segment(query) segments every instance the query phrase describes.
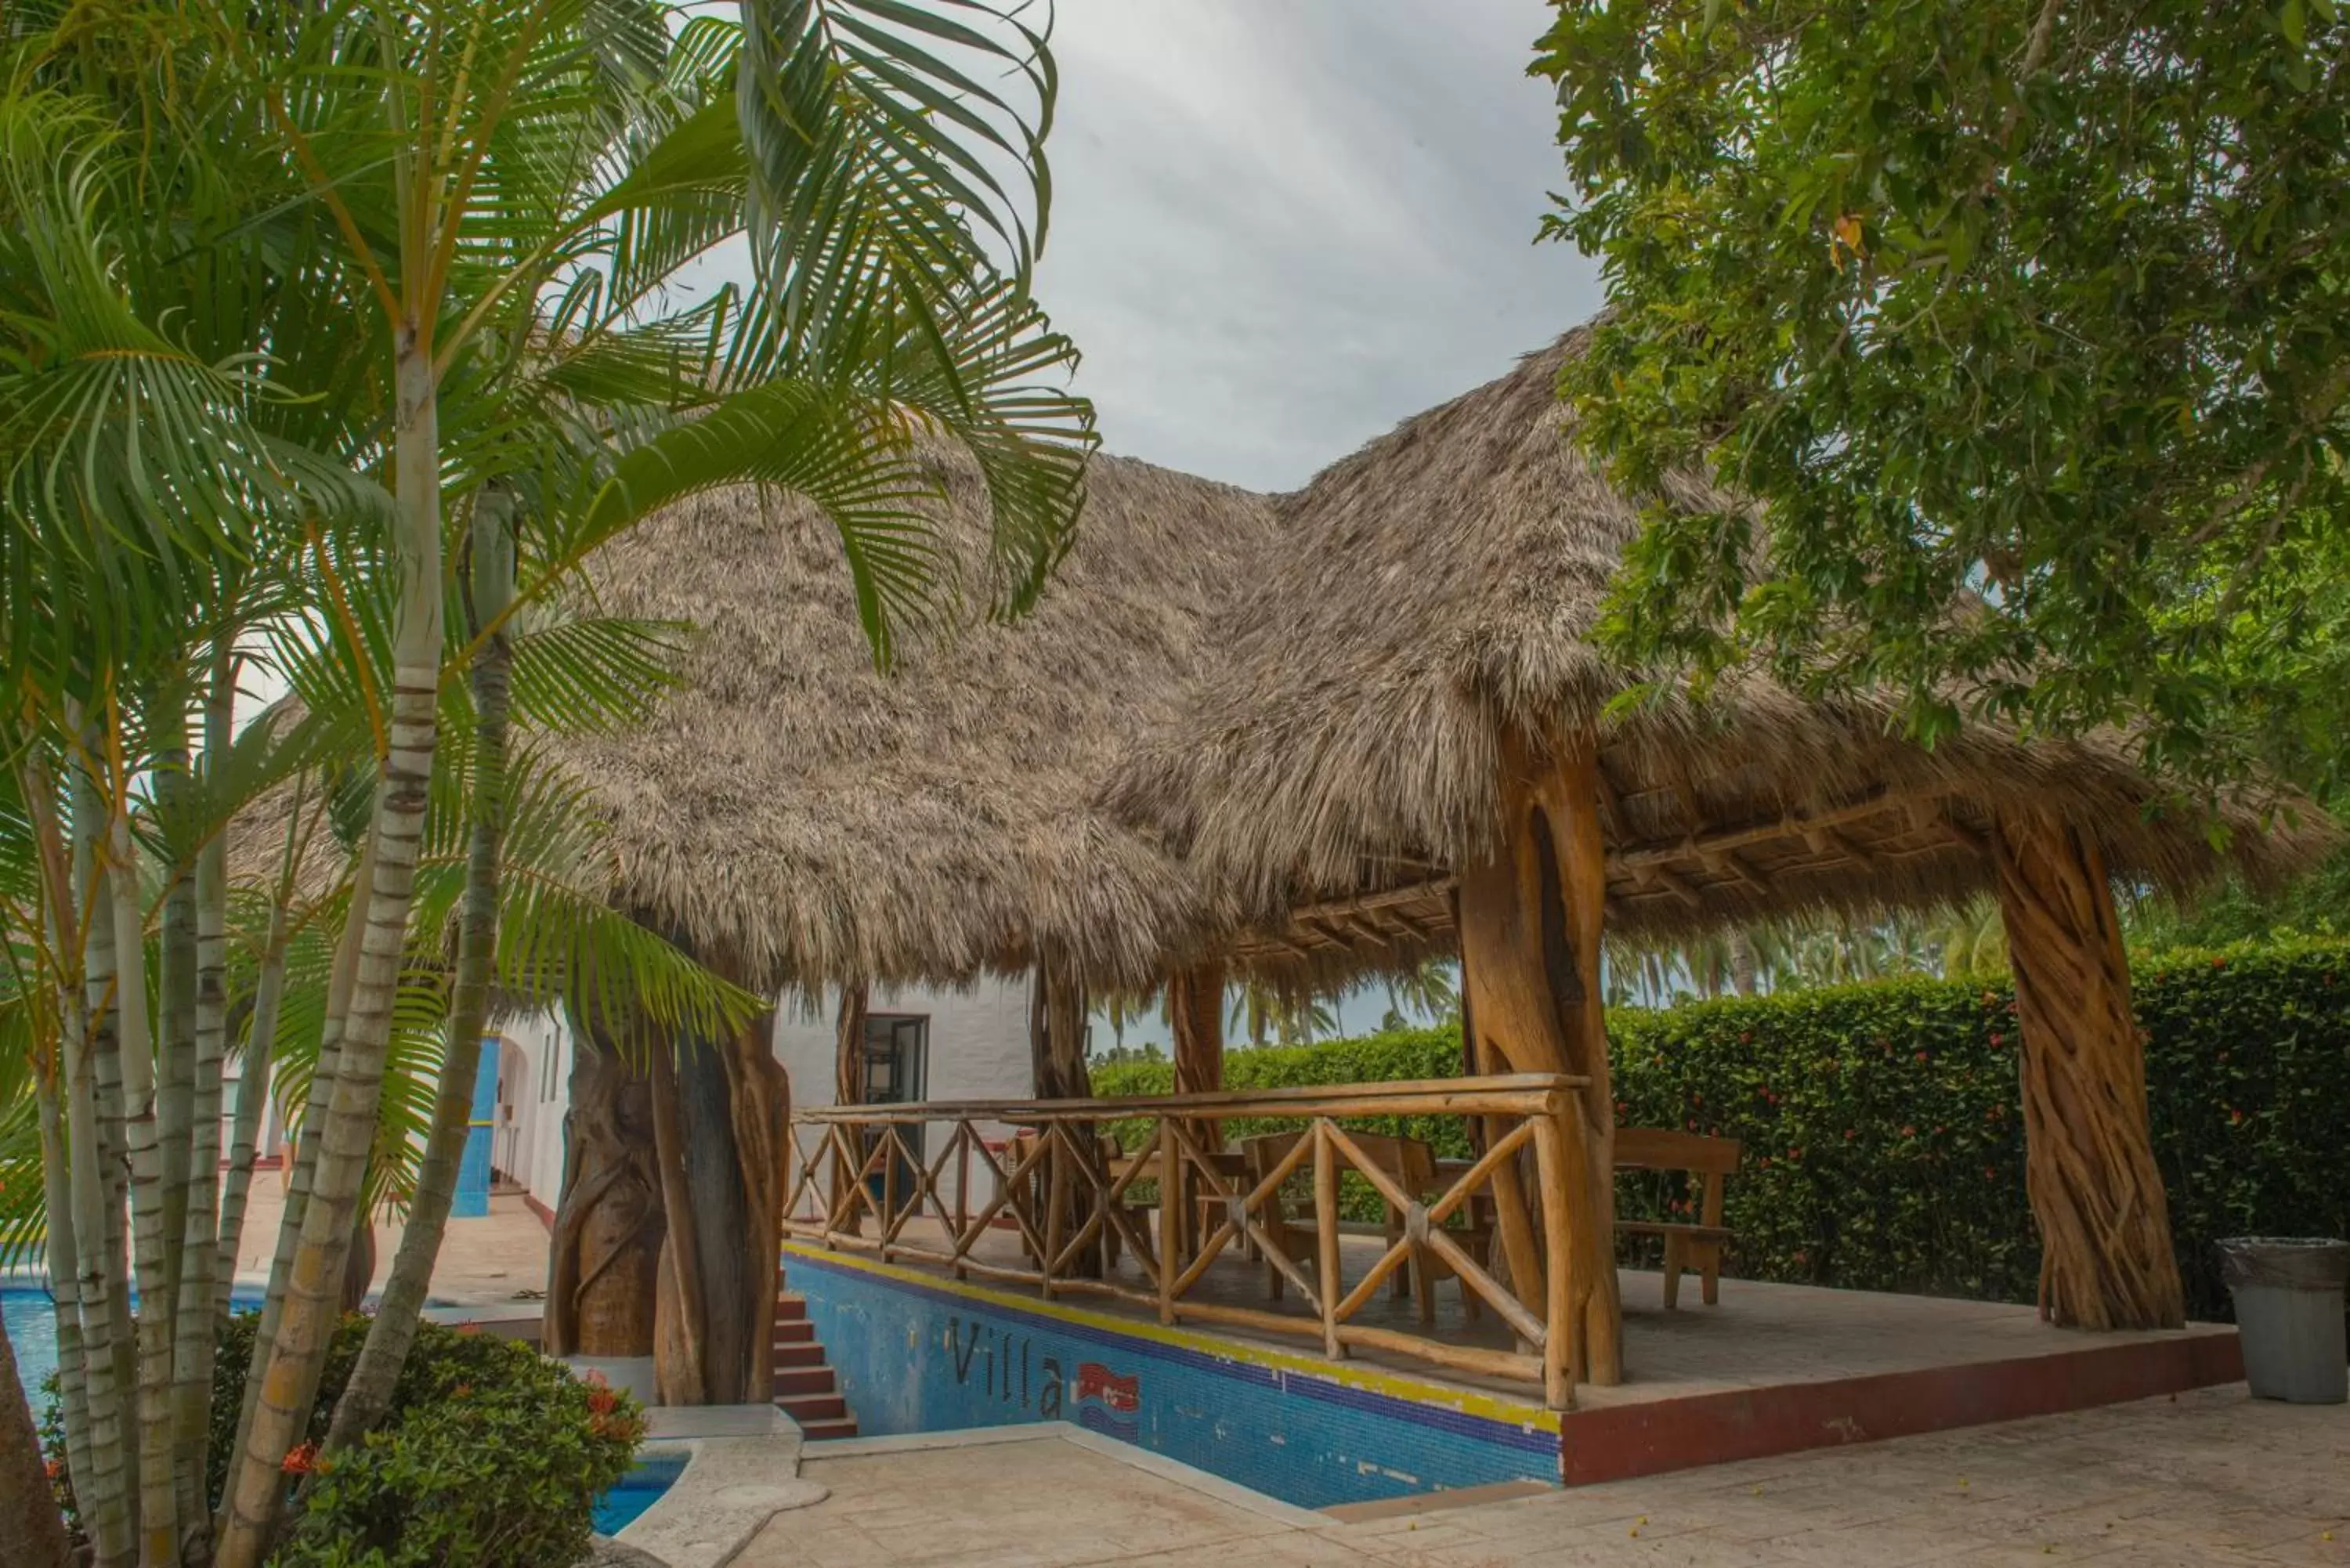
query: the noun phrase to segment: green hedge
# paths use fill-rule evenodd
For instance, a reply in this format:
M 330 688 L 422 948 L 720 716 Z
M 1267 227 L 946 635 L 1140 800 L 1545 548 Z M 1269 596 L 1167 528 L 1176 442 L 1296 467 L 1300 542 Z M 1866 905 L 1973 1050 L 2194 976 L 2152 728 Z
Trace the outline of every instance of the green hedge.
M 1611 1014 L 1619 1121 L 1739 1137 L 1746 1146 L 1742 1171 L 1729 1184 L 1728 1221 L 1738 1232 L 1732 1271 L 1752 1277 L 1856 1288 L 2032 1301 L 2039 1255 L 2024 1190 L 2012 992 L 1958 982 L 1905 981 Z M 2250 1233 L 2350 1235 L 2350 944 L 2328 940 L 2136 955 L 2136 1007 L 2147 1033 L 2153 1131 L 2192 1314 L 2227 1315 L 2211 1243 L 2220 1236 Z M 1227 1055 L 1226 1085 L 1234 1089 L 1458 1074 L 1457 1029 L 1392 1033 L 1304 1048 L 1239 1051 Z M 1135 1062 L 1097 1071 L 1098 1094 L 1167 1093 L 1170 1066 Z M 1651 1213 L 1688 1198 L 1669 1179 L 1626 1177 L 1618 1199 L 1626 1214 Z M 1457 1119 L 1393 1118 L 1364 1127 L 1426 1137 L 1447 1154 L 1466 1150 Z

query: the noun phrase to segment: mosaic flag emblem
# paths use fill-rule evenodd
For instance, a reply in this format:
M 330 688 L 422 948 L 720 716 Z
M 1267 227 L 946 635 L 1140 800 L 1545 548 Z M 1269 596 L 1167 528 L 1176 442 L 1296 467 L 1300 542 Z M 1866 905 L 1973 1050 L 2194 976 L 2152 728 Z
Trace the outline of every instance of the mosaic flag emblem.
M 1084 1428 L 1128 1442 L 1139 1442 L 1139 1376 L 1114 1375 L 1099 1363 L 1087 1362 L 1078 1366 L 1075 1399 L 1078 1424 Z

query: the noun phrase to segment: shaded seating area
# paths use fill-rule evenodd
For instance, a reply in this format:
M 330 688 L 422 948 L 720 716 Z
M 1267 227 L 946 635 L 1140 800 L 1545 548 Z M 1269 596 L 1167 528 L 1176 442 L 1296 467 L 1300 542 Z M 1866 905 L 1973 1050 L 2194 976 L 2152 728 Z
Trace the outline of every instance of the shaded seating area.
M 2289 792 L 2251 788 L 2211 803 L 2189 800 L 2139 765 L 2126 735 L 2049 741 L 1979 716 L 1929 748 L 1908 740 L 1897 707 L 1865 694 L 1814 700 L 1752 669 L 1729 671 L 1701 700 L 1616 664 L 1593 639 L 1614 571 L 1639 527 L 1639 509 L 1605 485 L 1572 446 L 1554 387 L 1578 330 L 1491 383 L 1403 423 L 1279 502 L 1283 531 L 1209 628 L 1210 658 L 1173 722 L 1157 727 L 1112 770 L 1103 798 L 1127 820 L 1161 835 L 1201 889 L 1235 911 L 1232 930 L 1198 962 L 1292 992 L 1326 992 L 1458 956 L 1467 1075 L 1543 1074 L 1571 1080 L 1558 1141 L 1574 1151 L 1550 1189 L 1508 1166 L 1492 1172 L 1496 1271 L 1534 1298 L 1563 1288 L 1570 1376 L 1605 1386 L 1626 1376 L 1617 1274 L 1616 1171 L 1625 1168 L 1679 1169 L 1698 1185 L 1695 1214 L 1624 1229 L 1660 1240 L 1675 1299 L 1683 1273 L 1716 1295 L 1729 1237 L 1720 1209 L 1736 1153 L 1616 1127 L 1600 965 L 1609 934 L 1681 936 L 1773 917 L 1835 912 L 1861 919 L 1991 894 L 1998 902 L 2014 968 L 2029 1193 L 2043 1242 L 2040 1311 L 2053 1324 L 2095 1329 L 2175 1328 L 2184 1316 L 2113 888 L 2184 891 L 2230 869 L 2263 883 L 2307 863 L 2334 839 L 2322 813 Z M 1656 499 L 1669 505 L 1720 505 L 1701 483 L 1676 477 Z M 1177 1060 L 1206 1056 L 1178 1029 Z
M 2064 1327 L 2157 1331 L 2184 1321 L 2113 887 L 2182 890 L 2230 869 L 2263 882 L 2308 862 L 2334 839 L 2313 805 L 2277 791 L 2193 805 L 2137 765 L 2126 736 L 2052 742 L 1979 721 L 1926 748 L 1905 739 L 1897 711 L 1863 696 L 1814 701 L 1752 670 L 1731 671 L 1702 702 L 1614 665 L 1589 637 L 1639 514 L 1575 454 L 1553 389 L 1574 332 L 1495 381 L 1409 421 L 1276 503 L 1277 526 L 1225 561 L 1184 679 L 1109 748 L 1087 807 L 1158 857 L 1188 911 L 1144 943 L 1132 931 L 1035 940 L 1035 1098 L 812 1108 L 795 1116 L 786 1231 L 799 1239 L 1070 1297 L 1101 1296 L 1168 1324 L 1201 1322 L 1532 1384 L 1554 1408 L 1627 1376 L 1618 1237 L 1656 1241 L 1667 1308 L 1690 1273 L 1713 1304 L 1735 1242 L 1724 1215 L 1741 1150 L 1700 1130 L 1617 1127 L 1603 1000 L 1602 944 L 1611 933 L 1673 935 L 1821 910 L 1864 918 L 1991 893 L 2013 954 L 2030 1196 L 2042 1239 L 2041 1315 Z M 1231 1093 L 1222 1088 L 1222 1001 L 1235 978 L 1300 994 L 1364 982 L 1442 955 L 1460 959 L 1463 1055 L 1459 1079 Z M 1118 1102 L 1085 1098 L 1081 1051 L 1088 988 L 1135 983 L 1139 966 L 1165 989 L 1174 1039 L 1174 1095 Z M 1629 1169 L 1685 1183 L 1689 1210 L 1618 1225 L 1615 1184 Z M 1367 1127 L 1400 1115 L 1461 1117 L 1473 1155 L 1455 1161 Z M 1676 481 L 1667 503 L 1711 504 L 1701 488 Z M 1289 1129 L 1271 1139 L 1229 1136 L 1268 1120 Z

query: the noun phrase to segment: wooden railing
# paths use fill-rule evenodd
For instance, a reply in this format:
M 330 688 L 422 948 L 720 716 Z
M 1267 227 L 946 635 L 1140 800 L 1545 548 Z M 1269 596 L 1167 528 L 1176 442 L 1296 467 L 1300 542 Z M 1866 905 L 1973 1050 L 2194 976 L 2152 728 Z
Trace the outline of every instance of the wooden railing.
M 1098 1100 L 948 1102 L 812 1108 L 795 1113 L 785 1233 L 798 1239 L 944 1266 L 959 1276 L 1033 1284 L 1045 1296 L 1092 1293 L 1154 1311 L 1161 1323 L 1206 1322 L 1315 1340 L 1334 1358 L 1363 1348 L 1462 1370 L 1540 1383 L 1552 1407 L 1565 1408 L 1582 1371 L 1569 1303 L 1576 1299 L 1565 1175 L 1586 1156 L 1571 1104 L 1582 1080 L 1560 1074 L 1516 1075 Z M 1509 1327 L 1514 1346 L 1488 1346 L 1357 1320 L 1385 1283 L 1405 1267 L 1441 1272 Z M 1432 1115 L 1476 1118 L 1483 1152 L 1415 1192 L 1342 1125 L 1346 1119 Z M 1300 1312 L 1206 1299 L 1201 1288 L 1219 1257 L 1250 1248 L 1296 1293 Z M 1243 1119 L 1287 1121 L 1305 1132 L 1261 1169 L 1217 1148 L 1220 1124 Z M 1349 1171 L 1367 1182 L 1388 1209 L 1396 1234 L 1349 1249 L 1341 1208 L 1340 1177 Z M 1284 1185 L 1311 1168 L 1313 1199 L 1304 1213 L 1285 1212 Z M 944 1146 L 918 1157 L 916 1127 L 947 1127 Z M 1514 1269 L 1499 1265 L 1505 1248 L 1471 1240 L 1508 1231 Z M 1499 1224 L 1463 1228 L 1477 1214 L 1499 1215 Z M 1102 1134 L 1113 1122 L 1127 1133 L 1122 1147 Z

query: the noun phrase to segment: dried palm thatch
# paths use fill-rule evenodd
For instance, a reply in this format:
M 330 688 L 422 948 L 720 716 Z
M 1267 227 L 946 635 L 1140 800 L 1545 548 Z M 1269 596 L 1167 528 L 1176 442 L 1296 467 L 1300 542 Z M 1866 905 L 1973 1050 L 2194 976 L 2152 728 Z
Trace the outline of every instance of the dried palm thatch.
M 951 982 L 1027 967 L 1048 943 L 1097 984 L 1147 982 L 1205 919 L 1185 874 L 1150 838 L 1115 820 L 1091 798 L 1110 763 L 1146 727 L 1171 720 L 1181 683 L 1197 672 L 1206 611 L 1276 524 L 1259 496 L 1128 459 L 1096 457 L 1076 543 L 1031 616 L 1011 626 L 988 620 L 985 493 L 976 467 L 957 452 L 925 451 L 951 501 L 941 524 L 948 612 L 931 636 L 905 639 L 898 669 L 877 673 L 858 622 L 838 536 L 812 507 L 744 489 L 707 494 L 668 510 L 601 551 L 590 573 L 610 613 L 691 623 L 694 639 L 682 683 L 640 729 L 559 745 L 613 826 L 620 904 L 732 964 L 755 987 L 813 986 L 853 977 L 883 982 Z
M 1113 771 L 1103 797 L 1124 819 L 1154 826 L 1184 853 L 1202 885 L 1229 894 L 1253 929 L 1234 952 L 1261 970 L 1317 982 L 1409 965 L 1451 943 L 1451 873 L 1495 847 L 1501 736 L 1598 732 L 1611 926 L 1662 933 L 1821 908 L 1863 911 L 1960 898 L 1993 883 L 1987 837 L 2002 811 L 2057 812 L 2092 831 L 2117 876 L 2182 889 L 2232 864 L 2262 879 L 2305 861 L 2331 835 L 2306 801 L 2229 801 L 2223 849 L 2199 811 L 2170 807 L 2116 737 L 2032 742 L 1984 726 L 1928 751 L 1899 738 L 1891 704 L 1861 697 L 1813 702 L 1760 677 L 1730 680 L 1701 706 L 1680 697 L 1609 715 L 1633 678 L 1587 640 L 1638 515 L 1565 441 L 1556 373 L 1585 339 L 1578 329 L 1490 384 L 1405 422 L 1282 501 L 1282 540 L 1220 609 L 1209 635 L 1215 659 L 1175 723 L 1159 728 Z M 2266 806 L 2295 808 L 2272 825 Z

